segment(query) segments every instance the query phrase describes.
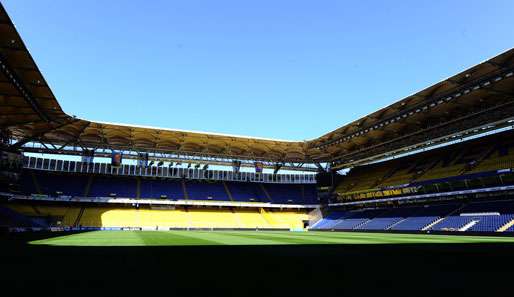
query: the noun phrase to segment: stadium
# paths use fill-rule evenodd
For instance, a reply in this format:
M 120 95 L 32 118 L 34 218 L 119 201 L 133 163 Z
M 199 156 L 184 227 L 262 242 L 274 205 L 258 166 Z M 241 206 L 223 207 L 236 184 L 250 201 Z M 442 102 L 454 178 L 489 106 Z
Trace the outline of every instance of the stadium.
M 5 287 L 15 285 L 22 296 L 26 290 L 41 290 L 49 283 L 68 292 L 88 289 L 101 295 L 142 294 L 165 287 L 178 295 L 326 295 L 330 292 L 357 294 L 376 292 L 430 296 L 453 293 L 509 295 L 510 274 L 505 271 L 511 263 L 514 235 L 514 48 L 312 140 L 292 141 L 91 121 L 64 112 L 3 6 L 0 6 L 0 225 Z M 424 291 L 412 291 L 422 285 Z

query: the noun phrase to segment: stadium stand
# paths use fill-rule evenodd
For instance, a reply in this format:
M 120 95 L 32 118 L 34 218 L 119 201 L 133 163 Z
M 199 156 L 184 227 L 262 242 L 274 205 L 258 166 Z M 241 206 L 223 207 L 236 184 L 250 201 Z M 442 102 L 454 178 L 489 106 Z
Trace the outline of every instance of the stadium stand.
M 188 198 L 194 200 L 207 200 L 228 201 L 230 200 L 225 188 L 222 183 L 218 182 L 204 182 L 191 180 L 186 182 L 186 186 L 188 194 Z
M 423 230 L 424 228 L 457 209 L 458 205 L 454 204 L 442 204 L 444 205 L 439 205 L 416 207 L 407 208 L 404 210 L 400 210 L 401 216 L 405 218 L 390 228 L 392 230 L 404 231 L 417 230 Z
M 428 185 L 447 182 L 446 178 L 465 182 L 467 187 L 471 187 L 476 180 L 485 176 L 495 177 L 499 175 L 498 170 L 508 170 L 514 168 L 514 151 L 513 130 L 507 131 L 462 143 L 457 143 L 444 147 L 400 158 L 372 164 L 355 167 L 349 172 L 335 188 L 334 192 L 343 200 L 368 198 L 391 195 L 404 194 L 401 190 L 412 186 L 416 187 L 421 186 L 427 187 Z M 495 181 L 499 184 L 503 184 L 507 180 Z M 483 179 L 477 186 L 484 186 Z M 365 195 L 361 193 L 371 193 L 374 195 Z M 395 187 L 400 190 L 393 191 Z
M 265 202 L 269 201 L 261 186 L 258 184 L 253 183 L 235 182 L 226 182 L 227 187 L 235 201 L 259 202 Z
M 34 226 L 39 227 L 45 226 L 39 222 L 32 220 L 28 217 L 15 211 L 12 208 L 0 206 L 0 227 L 10 227 L 14 226 L 19 227 L 30 227 Z
M 413 231 L 431 230 L 435 231 L 500 232 L 509 230 L 501 230 L 502 227 L 514 221 L 514 201 L 501 201 L 475 202 L 464 204 L 449 203 L 430 205 L 374 209 L 330 213 L 312 227 L 313 229 L 330 230 L 380 230 Z
M 140 198 L 164 198 L 174 200 L 178 200 L 185 199 L 185 197 L 181 181 L 179 180 L 165 179 L 156 179 L 140 178 Z
M 209 208 L 176 208 L 172 209 L 156 208 L 139 208 L 89 205 L 81 207 L 77 206 L 59 205 L 10 203 L 0 207 L 2 217 L 9 218 L 10 222 L 3 222 L 7 225 L 20 227 L 37 226 L 83 227 L 132 228 L 160 229 L 165 230 L 171 228 L 210 228 L 249 229 L 286 229 L 303 228 L 304 221 L 309 220 L 307 211 L 280 210 L 268 211 L 263 209 Z
M 89 196 L 94 197 L 112 197 L 110 196 L 119 197 L 136 198 L 136 180 L 133 178 L 122 178 L 106 176 L 102 176 L 94 176 L 89 192 Z
M 63 111 L 3 7 L 0 11 L 3 27 L 0 43 L 11 45 L 0 48 L 1 71 L 0 110 L 0 196 L 5 215 L 14 224 L 22 224 L 100 227 L 227 228 L 303 228 L 307 220 L 314 224 L 313 229 L 419 231 L 458 230 L 467 232 L 512 231 L 514 211 L 508 203 L 476 204 L 452 200 L 448 193 L 463 190 L 502 191 L 508 199 L 514 180 L 514 131 L 512 127 L 514 105 L 511 94 L 514 90 L 514 49 L 510 50 L 313 140 L 292 141 L 96 122 L 78 118 Z M 390 198 L 407 199 L 422 195 L 426 206 L 393 207 Z M 320 206 L 330 213 L 316 223 L 308 212 L 322 213 Z M 434 193 L 451 201 L 442 204 L 425 195 Z M 321 185 L 314 174 L 325 175 L 331 183 Z M 75 161 L 60 157 L 48 159 L 33 155 L 74 156 Z M 112 158 L 110 163 L 95 162 L 94 158 Z M 484 198 L 477 194 L 453 193 L 460 196 Z M 290 170 L 302 174 L 278 174 L 279 170 Z M 344 177 L 337 173 L 338 169 L 351 169 Z M 209 165 L 222 166 L 223 170 L 208 170 Z M 356 203 L 348 207 L 344 203 Z
M 268 184 L 264 184 L 265 192 L 269 193 L 271 200 L 276 203 L 281 203 L 285 204 L 289 203 L 314 204 L 318 203 L 317 201 L 315 185 L 308 185 Z
M 20 187 L 25 195 L 40 194 L 52 196 L 97 197 L 146 198 L 177 200 L 187 199 L 196 200 L 230 201 L 249 202 L 271 202 L 283 204 L 318 204 L 316 184 L 301 185 L 291 184 L 266 184 L 246 182 L 226 182 L 226 188 L 223 182 L 217 181 L 146 178 L 123 177 L 117 176 L 61 173 L 49 171 L 31 170 L 25 170 L 20 181 Z M 266 196 L 270 195 L 271 200 Z

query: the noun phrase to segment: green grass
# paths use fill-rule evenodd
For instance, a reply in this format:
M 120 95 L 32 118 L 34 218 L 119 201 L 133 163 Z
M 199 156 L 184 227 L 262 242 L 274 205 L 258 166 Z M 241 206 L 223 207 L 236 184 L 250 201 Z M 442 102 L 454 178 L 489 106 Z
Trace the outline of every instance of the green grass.
M 283 245 L 306 244 L 410 244 L 459 243 L 514 243 L 514 237 L 474 236 L 450 235 L 410 234 L 378 233 L 334 232 L 317 232 L 313 231 L 307 232 L 267 231 L 93 231 L 73 234 L 32 241 L 29 243 L 35 245 L 74 246 L 167 246 L 208 245 Z

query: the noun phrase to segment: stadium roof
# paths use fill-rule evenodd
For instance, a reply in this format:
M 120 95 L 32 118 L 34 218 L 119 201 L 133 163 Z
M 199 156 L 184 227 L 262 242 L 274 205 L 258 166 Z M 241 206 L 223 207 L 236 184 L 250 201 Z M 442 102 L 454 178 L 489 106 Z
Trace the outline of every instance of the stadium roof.
M 495 57 L 355 121 L 313 140 L 301 141 L 289 141 L 252 137 L 168 129 L 90 121 L 70 116 L 63 111 L 3 7 L 0 5 L 0 128 L 17 141 L 11 145 L 15 148 L 21 148 L 28 143 L 39 142 L 49 151 L 62 149 L 69 146 L 154 152 L 175 153 L 185 155 L 277 162 L 331 162 L 334 167 L 342 166 L 365 160 L 369 160 L 447 141 L 463 133 L 476 133 L 488 129 L 494 129 L 507 125 L 514 119 L 514 48 Z

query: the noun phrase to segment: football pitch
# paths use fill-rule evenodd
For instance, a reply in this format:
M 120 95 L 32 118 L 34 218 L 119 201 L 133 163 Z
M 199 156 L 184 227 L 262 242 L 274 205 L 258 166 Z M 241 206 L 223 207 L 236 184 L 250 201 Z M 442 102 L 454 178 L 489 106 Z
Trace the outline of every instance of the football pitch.
M 31 241 L 31 245 L 70 246 L 198 246 L 221 245 L 309 245 L 336 244 L 447 244 L 456 243 L 460 244 L 471 243 L 514 243 L 514 237 L 475 236 L 417 234 L 371 233 L 343 232 L 318 232 L 260 231 L 93 231 L 71 234 Z
M 70 296 L 70 283 L 81 287 L 72 294 L 82 293 L 81 296 L 118 296 L 147 296 L 165 293 L 174 296 L 360 296 L 364 295 L 389 296 L 440 296 L 444 295 L 467 296 L 511 296 L 512 288 L 512 274 L 502 272 L 514 265 L 514 237 L 451 235 L 348 232 L 230 231 L 91 231 L 76 233 L 52 232 L 10 233 L 0 241 L 0 262 L 5 275 L 3 288 L 15 285 L 21 296 L 46 295 Z

